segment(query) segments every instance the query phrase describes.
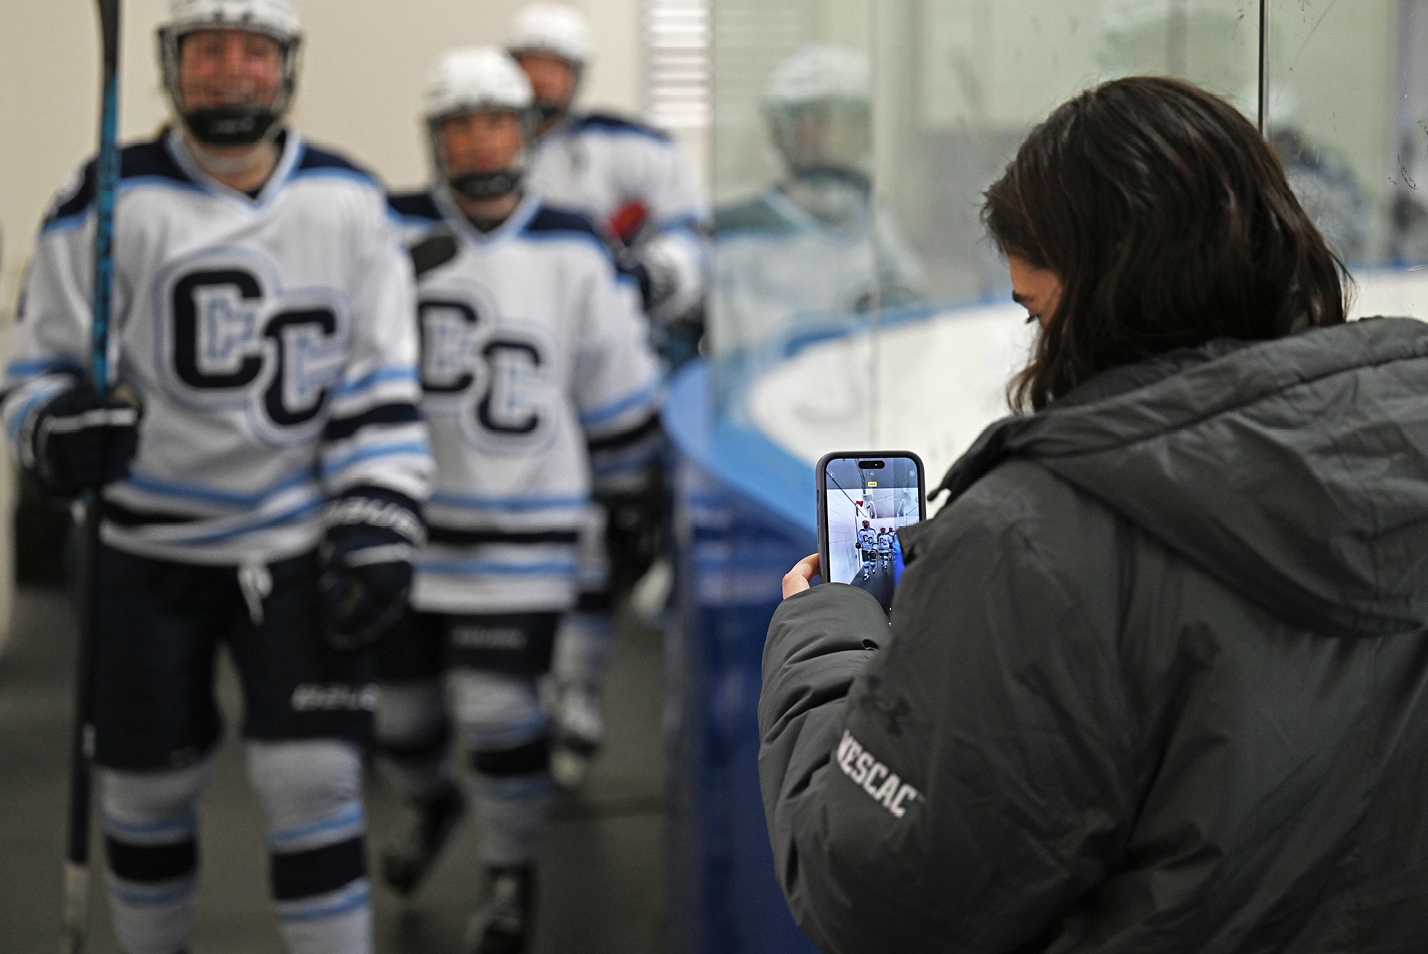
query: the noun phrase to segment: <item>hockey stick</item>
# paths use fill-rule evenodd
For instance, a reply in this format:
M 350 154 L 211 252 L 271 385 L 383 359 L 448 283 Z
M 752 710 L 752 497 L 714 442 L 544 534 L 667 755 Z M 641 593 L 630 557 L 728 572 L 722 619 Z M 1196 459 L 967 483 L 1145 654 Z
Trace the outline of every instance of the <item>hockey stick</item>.
M 83 950 L 89 911 L 88 896 L 90 845 L 93 736 L 91 702 L 94 679 L 92 656 L 97 618 L 100 494 L 92 489 L 85 494 L 80 617 L 70 755 L 70 782 L 64 887 L 63 925 L 60 946 L 61 954 L 78 954 Z M 102 48 L 101 108 L 95 194 L 96 216 L 93 303 L 89 378 L 95 393 L 103 397 L 108 391 L 108 341 L 113 269 L 113 218 L 120 163 L 117 144 L 120 0 L 97 0 Z

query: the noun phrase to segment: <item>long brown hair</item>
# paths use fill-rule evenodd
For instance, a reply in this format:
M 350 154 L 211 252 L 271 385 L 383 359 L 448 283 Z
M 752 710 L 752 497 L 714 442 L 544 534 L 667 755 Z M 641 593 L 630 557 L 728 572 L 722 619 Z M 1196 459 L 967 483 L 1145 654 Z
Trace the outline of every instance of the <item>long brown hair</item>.
M 1185 82 L 1167 78 L 1135 77 L 1105 83 L 1062 105 L 1030 133 L 1001 178 L 986 191 L 982 219 L 1000 250 L 1056 274 L 1062 285 L 1059 303 L 1039 336 L 1031 362 L 1013 381 L 1010 393 L 1014 407 L 1039 409 L 1102 370 L 1222 336 L 1259 341 L 1345 320 L 1347 273 L 1293 195 L 1278 159 L 1254 126 L 1226 102 Z

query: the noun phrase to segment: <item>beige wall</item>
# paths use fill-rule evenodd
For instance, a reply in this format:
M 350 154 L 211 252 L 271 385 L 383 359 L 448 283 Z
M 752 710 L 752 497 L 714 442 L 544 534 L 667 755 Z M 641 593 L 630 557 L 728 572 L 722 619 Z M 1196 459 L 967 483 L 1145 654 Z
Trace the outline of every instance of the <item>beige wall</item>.
M 339 146 L 397 186 L 417 185 L 425 179 L 428 167 L 416 117 L 423 75 L 436 54 L 454 45 L 500 41 L 510 16 L 525 0 L 298 0 L 306 40 L 295 115 L 296 124 L 313 138 Z M 35 229 L 51 195 L 95 148 L 98 87 L 97 28 L 92 0 L 0 0 L 0 223 L 4 246 L 0 269 L 0 319 L 10 314 Z M 572 0 L 591 17 L 597 55 L 587 74 L 583 102 L 634 113 L 640 108 L 639 0 Z M 120 136 L 127 139 L 149 135 L 165 119 L 166 107 L 153 57 L 153 29 L 167 10 L 167 0 L 124 0 Z

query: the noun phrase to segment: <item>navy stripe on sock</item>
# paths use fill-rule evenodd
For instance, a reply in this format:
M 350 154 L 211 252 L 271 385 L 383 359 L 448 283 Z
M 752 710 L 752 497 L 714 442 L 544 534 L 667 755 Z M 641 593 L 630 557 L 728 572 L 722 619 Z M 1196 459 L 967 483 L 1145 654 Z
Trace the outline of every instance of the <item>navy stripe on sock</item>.
M 422 762 L 443 756 L 448 746 L 451 733 L 449 722 L 442 722 L 434 736 L 425 739 L 414 741 L 377 740 L 377 750 L 383 755 L 399 761 L 407 761 Z
M 472 751 L 471 762 L 476 772 L 495 777 L 506 777 L 532 774 L 548 770 L 550 761 L 550 740 L 547 735 L 515 748 L 495 751 Z
M 311 850 L 291 853 L 273 853 L 271 860 L 271 875 L 273 894 L 277 901 L 296 901 L 333 892 L 364 876 L 366 872 L 365 857 L 362 838 L 358 837 Z
M 195 840 L 190 839 L 174 844 L 137 846 L 119 841 L 111 836 L 105 836 L 105 842 L 109 868 L 117 877 L 136 882 L 162 882 L 192 874 L 197 869 L 197 846 Z

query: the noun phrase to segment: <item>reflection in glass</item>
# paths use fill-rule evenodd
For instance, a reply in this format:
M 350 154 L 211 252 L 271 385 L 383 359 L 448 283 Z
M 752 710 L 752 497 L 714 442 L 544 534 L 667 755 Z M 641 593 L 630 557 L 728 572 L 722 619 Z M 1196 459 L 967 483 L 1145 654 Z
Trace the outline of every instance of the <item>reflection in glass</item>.
M 847 316 L 916 299 L 921 281 L 921 268 L 886 217 L 875 214 L 871 198 L 870 96 L 868 58 L 859 50 L 817 43 L 800 49 L 779 64 L 769 81 L 761 104 L 770 139 L 782 161 L 783 176 L 755 196 L 716 208 L 713 309 L 721 349 L 744 349 L 846 321 Z

